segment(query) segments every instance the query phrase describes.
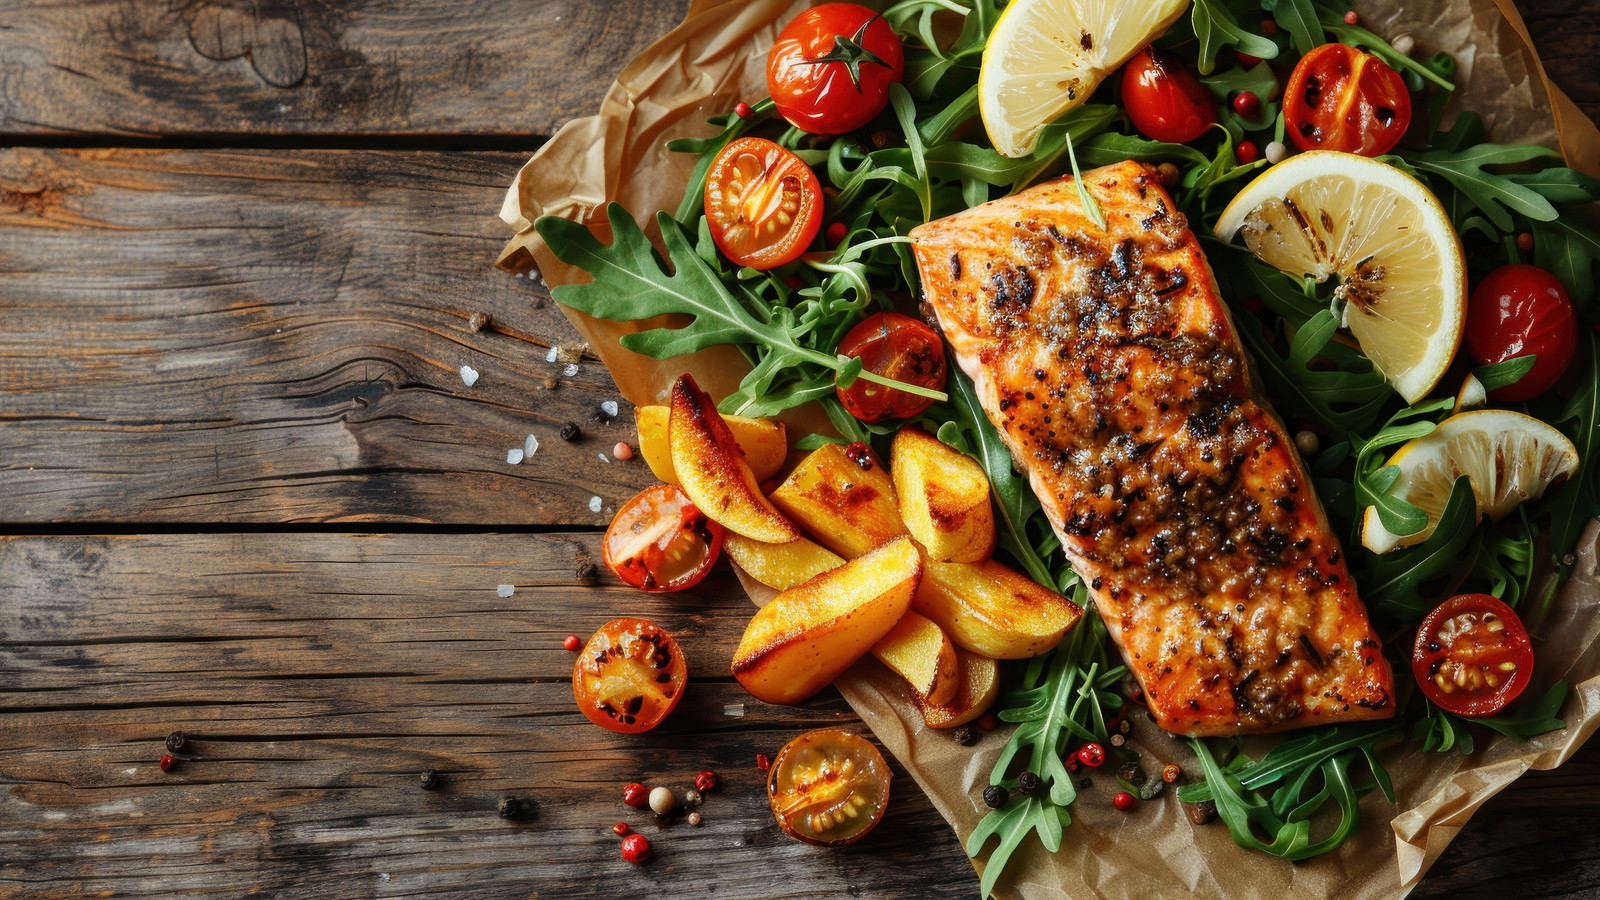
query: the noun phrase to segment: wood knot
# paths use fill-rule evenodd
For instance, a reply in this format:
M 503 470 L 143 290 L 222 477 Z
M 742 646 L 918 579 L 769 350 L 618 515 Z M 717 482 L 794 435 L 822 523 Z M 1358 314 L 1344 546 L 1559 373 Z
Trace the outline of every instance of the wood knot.
M 305 80 L 307 72 L 307 48 L 297 0 L 178 0 L 175 4 L 188 22 L 190 44 L 200 55 L 219 62 L 245 57 L 259 77 L 269 85 L 280 88 L 294 88 Z

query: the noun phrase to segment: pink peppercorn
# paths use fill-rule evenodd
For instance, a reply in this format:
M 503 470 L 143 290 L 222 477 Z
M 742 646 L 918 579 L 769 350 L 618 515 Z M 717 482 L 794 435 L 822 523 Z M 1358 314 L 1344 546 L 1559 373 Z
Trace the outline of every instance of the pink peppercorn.
M 624 442 L 618 442 L 613 449 L 613 456 L 620 461 L 625 461 L 631 459 L 634 454 L 632 447 L 628 444 Z

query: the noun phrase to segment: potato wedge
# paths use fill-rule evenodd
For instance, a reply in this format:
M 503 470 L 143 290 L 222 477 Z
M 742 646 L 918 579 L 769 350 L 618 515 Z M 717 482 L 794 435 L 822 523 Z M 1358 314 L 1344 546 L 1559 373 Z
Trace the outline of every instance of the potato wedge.
M 998 663 L 993 659 L 958 648 L 956 652 L 959 674 L 959 686 L 953 699 L 945 705 L 935 705 L 919 700 L 918 705 L 929 728 L 945 729 L 953 728 L 978 718 L 995 702 L 999 693 Z
M 758 483 L 774 476 L 782 466 L 787 456 L 788 448 L 785 424 L 779 420 L 723 415 L 724 420 Z M 638 428 L 640 453 L 656 477 L 664 483 L 679 484 L 671 459 L 668 438 L 670 406 L 636 407 L 636 423 Z
M 722 548 L 738 566 L 758 582 L 781 591 L 794 587 L 825 571 L 844 564 L 844 559 L 806 538 L 777 544 L 755 541 L 737 534 L 729 533 Z
M 928 562 L 912 608 L 939 624 L 958 646 L 995 659 L 1014 659 L 1034 656 L 1052 649 L 1067 630 L 1080 619 L 1083 610 L 1068 599 L 991 559 L 978 564 Z
M 916 612 L 908 610 L 890 633 L 872 647 L 871 652 L 888 667 L 907 680 L 919 701 L 936 706 L 942 706 L 954 700 L 960 683 L 959 666 L 954 644 L 937 624 Z
M 730 429 L 706 393 L 698 389 L 690 375 L 684 373 L 673 386 L 668 435 L 670 456 L 682 490 L 703 513 L 730 531 L 767 543 L 782 543 L 800 538 L 799 529 L 779 512 L 763 494 Z
M 918 428 L 906 427 L 897 432 L 891 450 L 891 472 L 905 526 L 933 560 L 944 562 L 978 562 L 989 557 L 995 545 L 996 532 L 988 478 L 977 461 Z
M 823 573 L 797 587 L 781 593 L 752 617 L 731 662 L 733 675 L 752 695 L 768 703 L 799 703 L 832 681 L 892 630 L 907 609 L 922 574 L 922 557 L 909 538 L 902 538 L 856 560 Z
M 907 533 L 898 510 L 898 503 L 889 473 L 874 459 L 869 468 L 863 468 L 849 458 L 841 444 L 826 444 L 806 457 L 772 494 L 772 500 L 779 508 L 810 531 L 822 544 L 847 559 L 852 559 Z

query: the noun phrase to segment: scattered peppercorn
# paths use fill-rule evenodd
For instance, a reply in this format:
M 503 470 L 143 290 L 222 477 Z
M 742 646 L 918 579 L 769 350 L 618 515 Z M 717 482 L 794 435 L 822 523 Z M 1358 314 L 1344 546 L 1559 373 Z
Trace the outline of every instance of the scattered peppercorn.
M 625 786 L 623 793 L 623 802 L 631 807 L 644 808 L 649 804 L 650 790 L 640 783 L 631 783 Z
M 1114 807 L 1120 811 L 1128 811 L 1136 804 L 1137 800 L 1131 793 L 1125 792 L 1119 792 L 1113 796 L 1112 801 Z
M 497 809 L 499 817 L 506 819 L 514 819 L 520 816 L 521 810 L 521 805 L 517 798 L 508 796 L 500 799 Z
M 656 813 L 653 818 L 655 826 L 659 829 L 664 829 L 670 827 L 671 823 L 671 816 L 664 813 Z
M 1265 19 L 1260 22 L 1259 29 L 1264 36 L 1270 37 L 1276 34 L 1278 30 L 1277 23 L 1272 19 Z
M 1168 162 L 1158 163 L 1157 170 L 1158 176 L 1163 186 L 1169 189 L 1175 187 L 1179 182 L 1181 175 L 1179 170 L 1175 164 Z
M 962 746 L 972 746 L 976 744 L 978 740 L 978 736 L 975 729 L 969 724 L 957 727 L 954 732 L 954 737 L 957 743 Z
M 752 108 L 747 102 L 741 101 L 735 104 L 734 110 L 735 114 L 741 118 L 748 119 L 752 114 Z
M 564 649 L 569 652 L 577 652 L 582 648 L 583 644 L 582 640 L 576 635 L 567 635 L 563 642 Z
M 1077 759 L 1085 766 L 1091 768 L 1097 768 L 1105 762 L 1106 756 L 1104 747 L 1096 742 L 1089 742 L 1079 748 L 1076 755 Z
M 999 809 L 1006 804 L 1010 796 L 1002 785 L 992 784 L 985 788 L 982 795 L 984 803 L 992 809 Z
M 434 790 L 439 786 L 440 780 L 437 770 L 429 769 L 424 772 L 420 777 L 420 787 L 424 790 Z
M 1186 813 L 1193 824 L 1198 825 L 1207 825 L 1216 818 L 1216 807 L 1214 801 L 1207 800 L 1202 802 L 1184 804 Z
M 999 725 L 999 719 L 994 713 L 986 712 L 979 717 L 978 722 L 979 727 L 985 731 L 994 731 Z
M 1261 100 L 1254 92 L 1246 90 L 1236 93 L 1231 100 L 1233 109 L 1238 115 L 1248 119 L 1255 119 L 1261 113 Z
M 1175 783 L 1181 774 L 1181 767 L 1175 764 L 1168 764 L 1163 767 L 1161 776 L 1163 781 L 1169 784 Z
M 826 229 L 825 235 L 826 243 L 830 248 L 838 245 L 845 238 L 847 228 L 843 222 L 836 221 L 829 224 Z
M 1030 771 L 1025 771 L 1018 776 L 1018 789 L 1023 795 L 1032 796 L 1037 792 L 1040 786 L 1040 779 L 1038 775 Z
M 476 333 L 480 332 L 490 323 L 490 318 L 487 314 L 480 312 L 474 312 L 468 317 L 467 326 L 470 332 Z
M 1255 162 L 1260 159 L 1260 152 L 1254 143 L 1247 140 L 1240 143 L 1236 149 L 1236 157 L 1240 165 L 1247 165 Z
M 570 442 L 575 440 L 581 435 L 581 430 L 577 424 L 569 421 L 563 424 L 558 433 L 561 440 Z
M 1532 235 L 1527 232 L 1521 232 L 1516 237 L 1516 246 L 1522 251 L 1527 252 L 1533 249 L 1534 243 Z
M 644 862 L 651 854 L 651 846 L 647 838 L 640 834 L 635 833 L 625 836 L 621 846 L 621 855 L 627 861 L 635 864 Z
M 171 732 L 165 739 L 165 745 L 167 749 L 172 752 L 176 752 L 182 749 L 185 745 L 187 741 L 187 735 L 182 730 Z
M 853 442 L 847 446 L 844 452 L 847 459 L 864 471 L 870 471 L 874 465 L 874 460 L 870 449 L 864 442 Z
M 1262 58 L 1240 51 L 1236 51 L 1236 59 L 1240 66 L 1246 69 L 1252 68 L 1259 64 L 1263 61 Z
M 694 783 L 696 789 L 702 792 L 709 791 L 717 785 L 718 781 L 716 774 L 710 770 L 706 770 L 699 773 L 695 776 Z
M 617 821 L 612 828 L 613 833 L 619 836 L 625 836 L 629 834 L 631 830 L 628 824 L 622 821 Z
M 685 792 L 684 799 L 685 806 L 697 806 L 702 802 L 703 798 L 702 794 L 698 789 L 690 788 Z
M 1082 764 L 1075 753 L 1066 757 L 1065 763 L 1069 773 L 1075 774 L 1082 770 Z
M 1287 145 L 1281 141 L 1270 141 L 1264 149 L 1264 155 L 1270 164 L 1274 165 L 1281 162 L 1289 156 L 1290 152 Z
M 875 149 L 883 149 L 889 145 L 893 139 L 893 133 L 886 129 L 881 129 L 874 132 L 871 136 L 871 142 Z
M 698 812 L 691 812 L 687 817 L 688 824 L 692 826 L 699 826 L 702 822 L 702 815 Z
M 1114 747 L 1121 747 L 1125 745 L 1126 741 L 1125 735 L 1117 733 L 1110 736 L 1110 744 Z
M 769 770 L 771 765 L 770 758 L 765 753 L 757 753 L 755 759 L 757 770 L 765 772 Z
M 172 755 L 163 755 L 159 761 L 159 766 L 162 771 L 170 771 L 176 765 L 177 761 Z
M 650 791 L 648 802 L 651 809 L 659 815 L 669 815 L 676 806 L 676 797 L 668 787 L 658 786 Z
M 613 449 L 613 456 L 619 461 L 625 461 L 629 460 L 633 457 L 634 452 L 631 446 L 625 442 L 618 442 Z
M 1088 777 L 1084 777 L 1078 781 L 1078 787 L 1083 790 L 1087 790 L 1093 787 L 1093 783 L 1092 779 Z
M 1349 10 L 1343 14 L 1343 21 L 1348 25 L 1354 26 L 1359 24 L 1360 20 L 1358 13 L 1354 10 Z
M 1301 430 L 1296 433 L 1294 439 L 1297 449 L 1304 455 L 1310 455 L 1316 453 L 1320 447 L 1320 438 L 1316 433 L 1308 430 Z
M 1120 734 L 1127 735 L 1131 733 L 1131 723 L 1126 719 L 1120 718 L 1116 720 L 1115 731 Z

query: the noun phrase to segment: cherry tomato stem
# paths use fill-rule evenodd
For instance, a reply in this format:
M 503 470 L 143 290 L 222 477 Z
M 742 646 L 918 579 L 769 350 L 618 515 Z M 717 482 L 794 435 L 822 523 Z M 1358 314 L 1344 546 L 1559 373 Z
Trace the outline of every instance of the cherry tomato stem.
M 899 38 L 886 20 L 875 11 L 853 3 L 827 3 L 801 12 L 781 31 L 768 56 L 767 73 L 768 90 L 779 113 L 793 125 L 812 134 L 840 134 L 861 127 L 877 116 L 887 106 L 889 85 L 900 80 L 904 71 L 904 52 Z

